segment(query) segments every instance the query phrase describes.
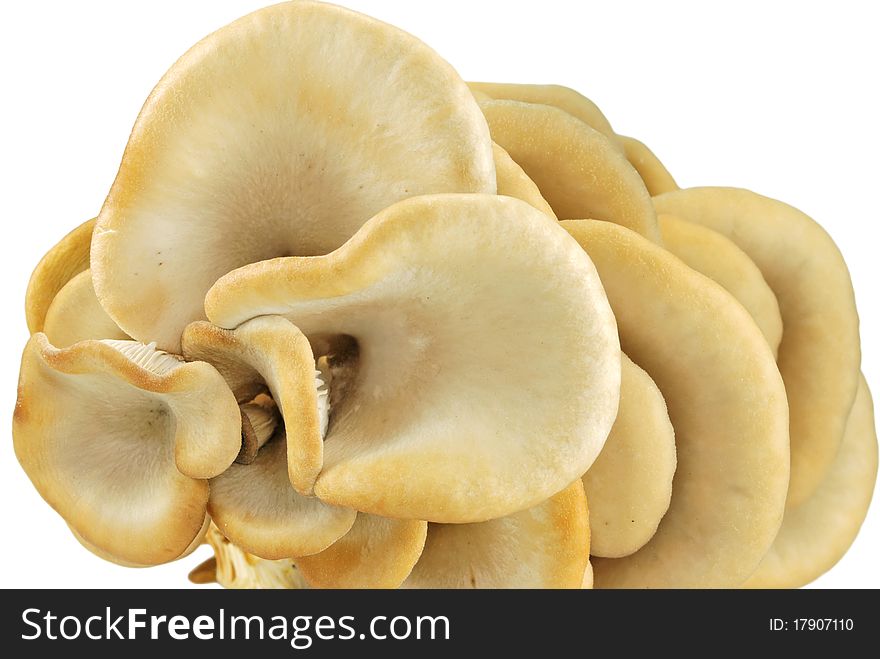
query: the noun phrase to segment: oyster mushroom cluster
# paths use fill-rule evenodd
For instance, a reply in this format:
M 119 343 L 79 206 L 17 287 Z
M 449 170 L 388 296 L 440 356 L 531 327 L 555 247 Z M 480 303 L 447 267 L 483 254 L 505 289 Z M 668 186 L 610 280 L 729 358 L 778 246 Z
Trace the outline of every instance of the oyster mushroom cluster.
M 122 565 L 150 566 L 180 559 L 207 541 L 216 557 L 192 570 L 192 581 L 256 588 L 793 587 L 812 581 L 842 557 L 866 515 L 878 467 L 871 397 L 860 371 L 858 320 L 849 275 L 838 249 L 816 222 L 789 206 L 743 189 L 681 189 L 645 144 L 617 134 L 593 102 L 566 87 L 465 82 L 434 50 L 392 26 L 336 6 L 303 0 L 258 10 L 205 38 L 177 61 L 152 92 L 136 121 L 117 176 L 97 218 L 73 230 L 45 255 L 31 277 L 25 306 L 31 337 L 24 351 L 13 431 L 16 456 L 38 491 L 88 550 Z

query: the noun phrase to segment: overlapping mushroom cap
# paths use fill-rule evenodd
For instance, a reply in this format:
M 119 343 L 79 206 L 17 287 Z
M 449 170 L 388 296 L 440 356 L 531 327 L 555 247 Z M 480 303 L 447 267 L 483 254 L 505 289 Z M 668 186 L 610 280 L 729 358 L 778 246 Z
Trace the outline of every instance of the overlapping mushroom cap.
M 396 201 L 423 193 L 496 191 L 489 129 L 467 86 L 449 65 L 423 43 L 393 26 L 336 6 L 303 0 L 271 6 L 236 21 L 199 42 L 170 69 L 148 99 L 133 129 L 116 179 L 99 216 L 92 247 L 91 264 L 97 295 L 113 319 L 130 336 L 176 352 L 183 329 L 189 322 L 203 318 L 203 296 L 217 279 L 236 267 L 277 256 L 326 254 L 344 243 L 369 217 Z
M 484 195 L 440 195 L 415 198 L 393 205 L 368 222 L 349 243 L 326 257 L 280 258 L 244 267 L 220 279 L 205 299 L 208 317 L 219 327 L 233 328 L 253 317 L 277 314 L 290 320 L 314 342 L 347 346 L 344 359 L 330 384 L 332 412 L 324 444 L 324 467 L 315 484 L 315 494 L 329 503 L 382 516 L 457 523 L 489 520 L 536 505 L 582 475 L 601 449 L 616 414 L 619 394 L 620 357 L 614 320 L 591 261 L 561 227 L 524 202 L 507 197 Z
M 650 375 L 663 394 L 675 433 L 677 464 L 669 507 L 652 539 L 630 557 L 593 560 L 596 587 L 737 587 L 753 572 L 770 547 L 782 521 L 789 470 L 786 392 L 768 345 L 746 310 L 718 285 L 687 267 L 683 262 L 633 232 L 607 222 L 571 221 L 562 223 L 593 258 L 617 319 L 622 347 L 630 357 Z
M 785 382 L 790 411 L 791 453 L 792 466 L 789 505 L 796 506 L 804 502 L 818 486 L 835 458 L 857 390 L 860 359 L 858 320 L 851 280 L 843 258 L 828 234 L 808 216 L 786 204 L 745 190 L 726 188 L 695 188 L 663 194 L 653 200 L 658 212 L 673 214 L 682 219 L 708 227 L 730 238 L 754 261 L 777 298 L 784 328 L 779 346 L 778 365 Z

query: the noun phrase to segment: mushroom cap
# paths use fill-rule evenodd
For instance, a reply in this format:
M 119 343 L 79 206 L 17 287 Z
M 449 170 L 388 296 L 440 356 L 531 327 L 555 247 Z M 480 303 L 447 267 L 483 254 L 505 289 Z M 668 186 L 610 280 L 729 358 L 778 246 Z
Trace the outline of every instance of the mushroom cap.
M 718 283 L 746 308 L 764 335 L 774 355 L 777 355 L 783 332 L 783 324 L 778 301 L 757 266 L 735 243 L 725 236 L 704 226 L 683 220 L 671 215 L 659 214 L 658 219 L 665 248 L 683 261 L 690 267 Z
M 656 155 L 642 142 L 632 137 L 617 135 L 617 139 L 622 145 L 627 158 L 639 174 L 649 192 L 653 196 L 679 189 L 678 185 L 670 173 Z
M 480 523 L 464 524 L 429 524 L 426 543 L 421 557 L 402 587 L 421 589 L 479 588 L 483 589 L 514 588 L 582 588 L 590 554 L 590 529 L 587 502 L 581 482 L 577 481 L 541 504 L 508 516 Z
M 864 376 L 859 379 L 859 388 L 837 456 L 821 484 L 806 502 L 786 511 L 782 526 L 773 545 L 756 571 L 745 584 L 745 588 L 798 588 L 811 582 L 833 567 L 843 556 L 854 541 L 865 518 L 872 498 L 878 470 L 878 449 L 872 401 Z
M 246 465 L 234 464 L 222 474 L 212 480 L 208 510 L 221 533 L 246 552 L 267 559 L 277 560 L 313 554 L 324 550 L 348 532 L 354 523 L 357 513 L 353 510 L 330 505 L 316 498 L 300 494 L 291 485 L 288 472 L 288 448 L 284 429 L 279 428 L 272 439 L 260 449 L 252 463 Z
M 14 448 L 21 464 L 40 494 L 86 542 L 124 563 L 152 565 L 176 559 L 183 554 L 203 528 L 208 497 L 207 478 L 223 471 L 233 461 L 241 443 L 238 407 L 219 374 L 206 363 L 187 364 L 130 341 L 85 341 L 62 350 L 53 347 L 42 332 L 32 336 L 24 350 L 13 427 Z
M 112 339 L 123 340 L 130 339 L 107 314 L 101 306 L 94 292 L 90 270 L 84 270 L 70 279 L 56 295 L 46 312 L 42 330 L 52 344 L 58 348 L 66 348 L 78 342 L 90 339 Z
M 638 173 L 612 141 L 582 121 L 556 107 L 512 101 L 491 101 L 480 105 L 489 124 L 492 137 L 529 176 L 560 219 L 600 219 L 614 222 L 639 232 L 655 242 L 659 241 L 659 232 L 650 196 Z
M 575 90 L 561 85 L 470 82 L 468 84 L 472 92 L 496 100 L 509 100 L 555 107 L 578 119 L 607 137 L 619 148 L 616 143 L 618 137 L 613 130 L 608 120 L 595 103 Z
M 722 288 L 663 249 L 628 230 L 606 222 L 574 221 L 561 223 L 589 253 L 598 270 L 618 322 L 622 349 L 651 376 L 664 396 L 675 433 L 677 461 L 670 506 L 652 539 L 636 553 L 621 559 L 594 558 L 595 587 L 737 587 L 754 571 L 773 541 L 782 520 L 789 473 L 787 410 L 784 386 L 767 343 L 746 310 Z
M 634 553 L 650 540 L 669 507 L 676 464 L 675 436 L 663 396 L 649 375 L 623 354 L 620 405 L 617 417 L 601 453 L 583 477 L 583 482 L 590 508 L 592 534 L 591 553 L 595 556 L 617 558 Z
M 326 257 L 276 259 L 238 269 L 219 280 L 206 297 L 207 316 L 220 327 L 235 327 L 253 316 L 284 314 L 308 336 L 352 336 L 358 347 L 352 387 L 334 406 L 324 445 L 324 468 L 315 485 L 315 493 L 327 502 L 380 516 L 457 523 L 488 520 L 533 506 L 581 476 L 589 468 L 604 443 L 616 414 L 619 395 L 620 354 L 614 319 L 591 261 L 559 225 L 521 200 L 495 195 L 433 195 L 402 201 L 374 217 L 344 246 Z
M 493 142 L 493 150 L 497 183 L 497 194 L 513 197 L 524 201 L 552 218 L 557 219 L 551 207 L 543 197 L 537 186 L 503 148 Z
M 790 409 L 791 475 L 788 505 L 794 507 L 805 501 L 819 484 L 835 458 L 857 389 L 860 360 L 859 324 L 851 280 L 843 257 L 828 234 L 807 215 L 788 205 L 746 190 L 727 188 L 694 188 L 664 194 L 654 199 L 658 213 L 667 213 L 714 230 L 728 237 L 754 261 L 777 298 L 784 327 L 778 353 L 778 366 L 784 380 Z
M 43 326 L 48 308 L 57 294 L 71 278 L 89 268 L 90 246 L 96 218 L 82 224 L 70 232 L 48 251 L 42 258 L 34 270 L 29 281 L 26 294 L 25 306 L 27 325 L 32 334 L 43 330 Z
M 490 135 L 475 99 L 450 65 L 417 39 L 385 23 L 333 5 L 302 0 L 270 6 L 242 18 L 203 39 L 174 64 L 152 92 L 135 124 L 118 173 L 97 221 L 91 264 L 98 298 L 121 328 L 136 339 L 156 341 L 162 349 L 177 351 L 181 333 L 189 322 L 203 318 L 203 295 L 219 277 L 239 266 L 279 256 L 326 254 L 345 242 L 370 216 L 396 201 L 426 192 L 496 192 Z
M 349 532 L 321 553 L 296 559 L 296 565 L 310 586 L 321 588 L 380 588 L 389 589 L 399 587 L 410 573 L 421 555 L 426 539 L 428 523 L 417 520 L 401 520 L 385 518 L 360 513 Z
M 183 355 L 189 360 L 199 360 L 212 364 L 223 376 L 240 403 L 249 401 L 260 390 L 267 386 L 284 420 L 288 454 L 285 459 L 291 484 L 302 494 L 310 494 L 323 462 L 323 444 L 316 386 L 316 362 L 308 340 L 299 329 L 288 320 L 279 316 L 268 316 L 253 319 L 232 330 L 226 330 L 203 321 L 197 321 L 187 327 L 182 338 Z

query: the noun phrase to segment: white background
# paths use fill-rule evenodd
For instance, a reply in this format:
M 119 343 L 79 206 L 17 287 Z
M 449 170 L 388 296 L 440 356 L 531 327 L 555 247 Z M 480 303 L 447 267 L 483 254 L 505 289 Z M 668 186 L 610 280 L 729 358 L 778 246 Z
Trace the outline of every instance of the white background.
M 466 79 L 562 83 L 577 89 L 600 105 L 617 131 L 637 137 L 651 145 L 683 187 L 714 184 L 746 187 L 795 205 L 822 223 L 840 245 L 852 272 L 862 322 L 863 368 L 875 392 L 880 392 L 877 226 L 880 141 L 878 83 L 879 49 L 872 3 L 751 2 L 729 4 L 697 2 L 566 2 L 350 0 L 347 5 L 398 25 L 425 40 L 451 62 Z M 22 302 L 30 271 L 45 251 L 68 230 L 97 213 L 113 179 L 132 123 L 149 91 L 178 56 L 207 33 L 262 5 L 260 0 L 179 1 L 57 1 L 4 3 L 0 20 L 0 174 L 3 223 L 0 377 L 0 407 L 8 429 L 14 404 L 20 353 L 27 339 Z M 0 442 L 0 494 L 5 516 L 0 542 L 0 587 L 186 587 L 186 573 L 210 553 L 205 547 L 180 563 L 143 570 L 120 568 L 92 556 L 71 537 L 64 524 L 39 497 L 16 462 L 8 433 Z M 880 587 L 880 505 L 876 500 L 859 537 L 845 559 L 815 585 L 826 587 Z

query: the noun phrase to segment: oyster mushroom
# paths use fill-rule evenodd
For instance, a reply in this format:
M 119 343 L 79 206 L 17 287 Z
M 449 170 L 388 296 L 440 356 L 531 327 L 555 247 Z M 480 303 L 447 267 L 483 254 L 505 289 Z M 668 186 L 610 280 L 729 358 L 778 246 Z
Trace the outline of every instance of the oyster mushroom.
M 675 433 L 677 461 L 670 505 L 651 540 L 633 555 L 615 559 L 596 558 L 592 561 L 596 587 L 739 587 L 756 568 L 775 538 L 782 520 L 789 474 L 787 408 L 784 386 L 767 343 L 746 310 L 723 289 L 664 250 L 623 227 L 600 221 L 570 221 L 561 223 L 589 253 L 598 270 L 618 322 L 622 349 L 651 376 L 664 396 Z
M 92 219 L 82 224 L 70 232 L 46 253 L 33 271 L 27 287 L 25 306 L 27 325 L 32 334 L 42 331 L 47 311 L 58 292 L 75 276 L 89 267 L 90 245 L 96 220 Z
M 315 494 L 329 503 L 381 516 L 452 523 L 484 521 L 534 506 L 584 474 L 600 451 L 617 412 L 620 377 L 620 352 L 613 317 L 591 261 L 558 224 L 521 200 L 495 195 L 430 195 L 396 203 L 369 221 L 349 242 L 328 256 L 308 258 L 281 258 L 241 268 L 220 279 L 206 297 L 207 316 L 219 327 L 233 328 L 253 317 L 278 314 L 290 319 L 310 340 L 347 341 L 352 357 L 338 375 L 350 382 L 345 392 L 333 404 L 331 423 L 324 441 L 324 467 L 315 484 Z
M 517 198 L 526 202 L 535 208 L 543 212 L 553 219 L 557 219 L 551 207 L 543 197 L 535 184 L 503 148 L 493 143 L 493 150 L 497 182 L 497 194 Z
M 844 555 L 854 541 L 865 518 L 872 498 L 878 470 L 878 448 L 871 395 L 863 375 L 837 456 L 821 484 L 805 503 L 787 510 L 779 533 L 773 545 L 754 574 L 745 583 L 745 588 L 798 588 L 816 579 L 836 564 Z
M 745 190 L 729 188 L 693 188 L 660 195 L 654 201 L 658 213 L 669 213 L 687 221 L 705 226 L 728 237 L 754 261 L 777 298 L 783 322 L 783 332 L 778 353 L 778 366 L 786 385 L 790 411 L 791 455 L 791 480 L 788 505 L 794 507 L 804 502 L 819 484 L 835 458 L 857 389 L 860 358 L 858 319 L 849 273 L 840 252 L 826 232 L 808 216 L 786 204 Z
M 704 226 L 685 221 L 670 215 L 662 214 L 658 216 L 664 247 L 698 272 L 705 275 L 720 285 L 745 307 L 763 333 L 774 355 L 777 355 L 783 332 L 782 318 L 777 299 L 753 261 L 734 243 L 723 235 Z
M 428 526 L 425 522 L 417 520 L 399 520 L 359 514 L 351 530 L 327 549 L 320 553 L 295 559 L 295 564 L 307 582 L 313 587 L 328 588 L 397 588 L 403 583 L 422 554 Z
M 42 331 L 56 348 L 66 348 L 78 342 L 89 339 L 110 339 L 125 340 L 130 339 L 107 314 L 101 306 L 94 292 L 90 270 L 86 270 L 72 277 L 55 296 L 46 313 Z
M 582 121 L 556 107 L 513 101 L 489 101 L 480 106 L 489 124 L 492 139 L 503 148 L 534 182 L 559 219 L 595 218 L 617 223 L 639 232 L 655 242 L 659 241 L 659 232 L 650 196 L 637 172 L 611 140 Z
M 646 544 L 654 534 L 669 506 L 676 463 L 675 437 L 663 397 L 651 378 L 623 354 L 620 405 L 617 417 L 601 453 L 582 479 L 590 507 L 592 536 L 591 551 L 595 556 L 616 558 L 632 554 Z
M 203 318 L 204 295 L 217 279 L 236 267 L 280 256 L 326 254 L 343 244 L 373 214 L 401 199 L 420 194 L 446 192 L 496 192 L 491 142 L 485 121 L 466 85 L 446 62 L 417 39 L 385 23 L 333 5 L 302 0 L 268 7 L 242 18 L 205 38 L 175 63 L 150 95 L 134 126 L 116 179 L 97 220 L 90 264 L 98 297 L 116 323 L 134 339 L 156 341 L 161 348 L 177 352 L 181 333 L 189 322 Z
M 221 532 L 246 552 L 268 559 L 284 559 L 313 554 L 322 551 L 348 532 L 355 522 L 356 511 L 327 504 L 309 495 L 322 464 L 323 436 L 328 414 L 327 393 L 322 379 L 316 379 L 316 362 L 309 342 L 299 329 L 283 317 L 267 315 L 249 320 L 230 332 L 202 321 L 188 325 L 181 341 L 186 358 L 205 361 L 215 366 L 243 406 L 243 416 L 254 435 L 250 464 L 235 464 L 212 481 L 209 511 Z M 247 402 L 255 392 L 267 390 L 280 413 L 283 428 L 258 400 Z
M 648 190 L 652 196 L 679 189 L 679 187 L 670 173 L 653 152 L 642 142 L 632 137 L 617 135 L 617 139 L 622 145 L 627 158 L 639 174 Z
M 62 350 L 53 347 L 42 332 L 32 336 L 24 351 L 12 431 L 17 458 L 40 494 L 65 520 L 85 542 L 120 562 L 150 566 L 179 558 L 204 531 L 209 479 L 226 469 L 240 449 L 240 418 L 237 404 L 217 371 L 205 363 L 185 363 L 152 347 L 129 341 L 84 341 Z
M 561 492 L 535 507 L 501 518 L 475 524 L 429 524 L 426 543 L 421 556 L 402 588 L 582 588 L 587 581 L 590 547 L 590 532 L 588 508 L 582 485 L 579 480 Z

